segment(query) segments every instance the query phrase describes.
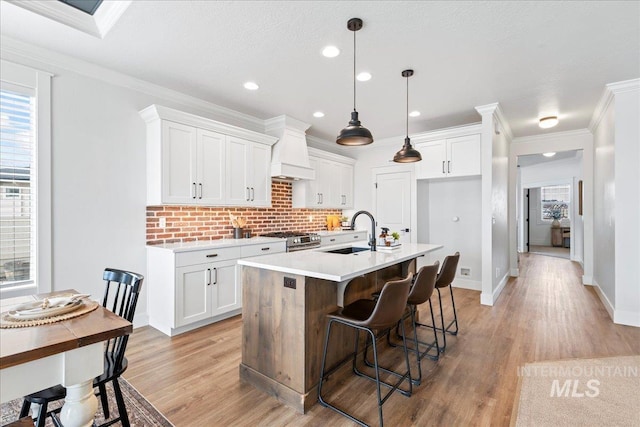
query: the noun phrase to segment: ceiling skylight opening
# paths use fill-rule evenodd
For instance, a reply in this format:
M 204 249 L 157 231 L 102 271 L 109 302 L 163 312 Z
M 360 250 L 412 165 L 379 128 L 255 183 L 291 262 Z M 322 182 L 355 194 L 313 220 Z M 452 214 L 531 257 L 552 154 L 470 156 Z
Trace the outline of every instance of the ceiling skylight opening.
M 259 89 L 259 85 L 254 82 L 250 81 L 244 83 L 244 88 L 248 90 L 254 91 L 258 89 Z
M 372 75 L 368 72 L 361 72 L 356 77 L 358 81 L 363 81 L 361 82 L 368 81 L 372 78 Z
M 322 51 L 322 55 L 328 58 L 332 58 L 336 57 L 340 54 L 340 50 L 335 46 L 326 46 Z
M 320 111 L 317 111 L 313 113 L 313 116 L 317 118 L 321 118 L 325 116 L 325 114 L 324 113 Z
M 422 114 L 418 111 L 416 110 L 409 112 L 409 117 L 417 117 L 421 115 Z

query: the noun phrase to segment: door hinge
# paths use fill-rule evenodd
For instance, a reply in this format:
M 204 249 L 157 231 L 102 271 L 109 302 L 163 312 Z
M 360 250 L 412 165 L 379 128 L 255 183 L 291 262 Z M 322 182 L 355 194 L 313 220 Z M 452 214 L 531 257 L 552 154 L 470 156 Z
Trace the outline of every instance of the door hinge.
M 378 183 L 376 182 L 374 183 L 376 190 L 378 187 Z

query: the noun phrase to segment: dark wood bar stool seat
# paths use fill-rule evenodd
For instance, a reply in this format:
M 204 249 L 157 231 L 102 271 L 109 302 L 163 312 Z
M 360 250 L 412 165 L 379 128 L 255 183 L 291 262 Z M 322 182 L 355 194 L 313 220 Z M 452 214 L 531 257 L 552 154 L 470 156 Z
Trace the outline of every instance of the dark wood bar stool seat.
M 366 426 L 366 423 L 325 400 L 322 394 L 322 388 L 326 377 L 337 370 L 342 363 L 328 371 L 325 371 L 328 344 L 332 326 L 336 323 L 354 328 L 354 351 L 352 355 L 352 370 L 356 374 L 375 381 L 376 387 L 380 427 L 383 425 L 383 419 L 382 406 L 394 391 L 399 391 L 409 397 L 412 392 L 412 384 L 408 353 L 405 339 L 404 346 L 406 373 L 396 373 L 399 378 L 395 384 L 389 384 L 380 380 L 380 367 L 378 361 L 378 354 L 375 330 L 385 330 L 395 327 L 405 311 L 411 283 L 412 273 L 406 279 L 386 282 L 377 300 L 371 300 L 361 299 L 327 316 L 328 320 L 325 338 L 320 377 L 318 388 L 318 400 L 320 404 L 337 412 L 362 426 Z M 365 331 L 372 342 L 374 361 L 375 377 L 364 374 L 356 368 L 356 359 L 358 354 L 359 336 L 359 331 Z M 391 389 L 383 397 L 381 393 L 381 384 Z M 408 381 L 408 390 L 403 390 L 399 387 L 404 381 Z M 401 325 L 403 338 L 405 336 L 403 324 Z

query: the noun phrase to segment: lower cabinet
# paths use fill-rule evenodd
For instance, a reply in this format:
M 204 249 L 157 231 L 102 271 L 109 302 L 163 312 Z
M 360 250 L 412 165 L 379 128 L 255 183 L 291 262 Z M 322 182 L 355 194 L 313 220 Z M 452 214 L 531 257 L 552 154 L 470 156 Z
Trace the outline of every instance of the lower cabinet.
M 173 336 L 241 313 L 242 305 L 242 285 L 240 269 L 236 261 L 241 258 L 282 252 L 286 252 L 286 244 L 284 240 L 271 243 L 255 244 L 248 240 L 237 245 L 218 248 L 176 252 L 167 248 L 147 246 L 147 277 L 145 281 L 148 294 L 148 302 L 149 324 L 169 336 Z
M 344 231 L 340 232 L 330 232 L 330 233 L 321 235 L 321 247 L 340 244 L 353 243 L 364 241 L 367 241 L 368 237 L 368 233 L 365 231 Z
M 241 295 L 240 282 L 237 277 L 236 259 L 229 261 L 180 267 L 176 269 L 176 312 L 175 325 L 179 327 L 233 310 L 241 308 Z

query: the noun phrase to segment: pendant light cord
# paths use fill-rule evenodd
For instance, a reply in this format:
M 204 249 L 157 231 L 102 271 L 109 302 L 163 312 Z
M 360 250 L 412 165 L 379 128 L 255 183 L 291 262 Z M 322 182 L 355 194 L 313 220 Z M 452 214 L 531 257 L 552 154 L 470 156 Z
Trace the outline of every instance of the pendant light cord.
M 409 97 L 408 84 L 409 76 L 407 76 L 406 79 L 406 94 L 407 92 L 406 99 L 406 136 L 408 139 L 408 111 Z
M 356 31 L 353 31 L 354 39 L 354 43 L 353 41 L 354 47 L 354 57 L 353 72 L 353 76 L 354 96 L 353 100 L 354 106 L 354 113 L 356 110 Z

